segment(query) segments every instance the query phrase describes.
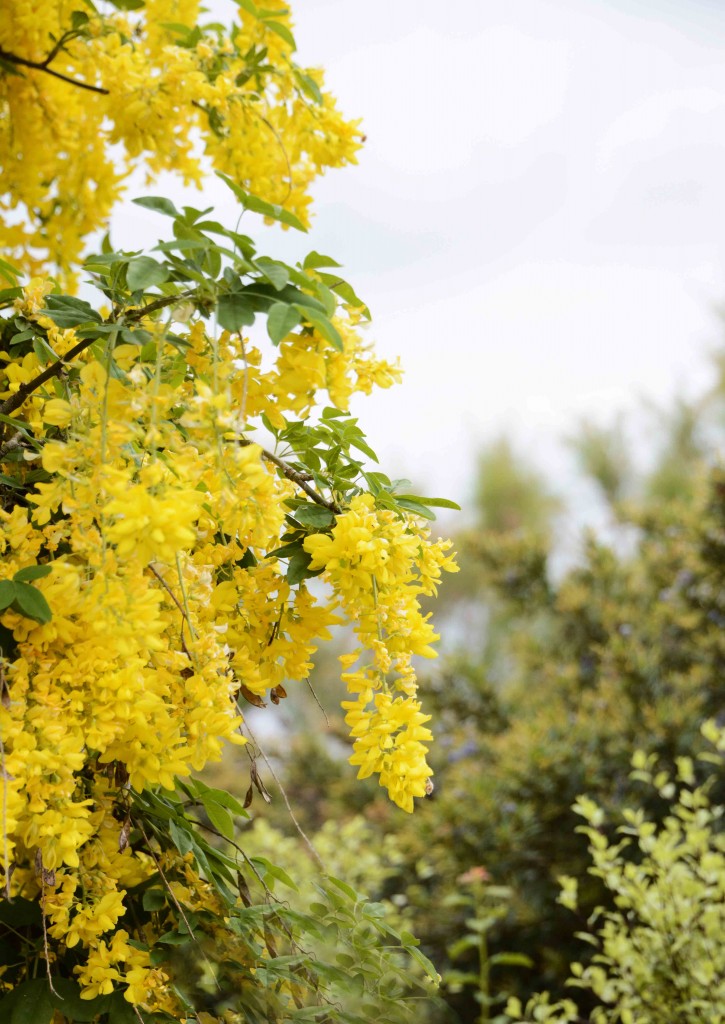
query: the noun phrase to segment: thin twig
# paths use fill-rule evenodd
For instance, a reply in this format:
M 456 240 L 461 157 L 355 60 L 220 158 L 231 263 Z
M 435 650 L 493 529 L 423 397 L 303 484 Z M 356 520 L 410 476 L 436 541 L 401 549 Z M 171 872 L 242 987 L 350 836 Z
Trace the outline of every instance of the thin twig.
M 152 848 L 149 840 L 140 822 L 136 819 L 136 824 L 140 831 L 147 845 L 148 852 L 150 853 L 155 863 L 160 876 L 169 894 L 186 926 L 192 940 L 198 945 L 202 955 L 215 979 L 217 987 L 221 992 L 221 988 L 215 974 L 211 963 L 201 944 L 193 932 L 189 921 L 181 905 L 175 895 L 164 873 L 159 860 Z
M 248 390 L 248 386 L 249 368 L 244 340 L 240 332 L 239 337 L 240 341 L 244 366 L 244 371 L 243 388 L 240 411 L 240 419 L 242 424 L 246 426 L 246 413 Z
M 56 990 L 53 983 L 50 965 L 49 949 L 47 933 L 47 925 L 45 909 L 45 872 L 41 864 L 41 916 L 43 932 L 44 952 L 46 964 L 46 970 L 49 987 L 51 992 L 60 999 L 63 999 Z
M 325 719 L 326 724 L 329 730 L 330 726 L 330 722 L 327 713 L 325 709 L 321 703 L 310 681 L 309 677 L 306 677 L 305 681 L 314 699 L 322 713 Z
M 178 911 L 188 930 L 190 936 L 198 945 L 198 941 L 195 936 L 184 911 L 176 896 L 171 888 L 162 868 L 159 860 L 152 848 L 150 842 L 140 821 L 136 818 L 136 825 L 141 833 L 147 845 L 147 848 L 154 862 L 165 887 Z
M 259 743 L 247 722 L 245 720 L 244 727 L 262 756 L 270 772 L 278 787 L 290 817 L 297 831 L 314 860 L 322 871 L 326 870 L 323 861 L 311 841 L 302 828 L 293 811 L 285 790 L 269 759 Z
M 2 816 L 3 844 L 3 864 L 5 876 L 5 888 L 7 901 L 12 903 L 10 884 L 11 879 L 7 825 L 8 788 L 10 776 L 6 769 L 4 744 L 0 734 L 0 775 L 3 787 Z M 0 676 L 2 677 L 3 693 L 5 684 L 4 671 L 4 660 L 0 655 Z
M 150 564 L 148 568 L 165 589 L 181 613 L 182 617 L 181 642 L 183 651 L 189 659 L 193 660 L 185 641 L 183 629 L 184 629 L 184 621 L 188 622 L 186 610 L 171 589 L 169 585 L 154 566 Z M 191 630 L 191 624 L 189 623 L 190 632 Z
M 77 87 L 104 95 L 109 95 L 109 90 L 103 87 L 80 81 L 53 69 L 48 66 L 49 62 L 56 56 L 59 49 L 57 47 L 45 61 L 40 62 L 27 59 L 0 48 L 0 58 L 10 63 L 43 72 Z
M 67 352 L 68 353 L 30 381 L 21 385 L 15 393 L 0 406 L 0 414 L 7 416 L 21 406 L 27 397 L 52 378 L 59 375 L 66 365 L 97 341 L 97 337 L 91 337 L 82 340 Z M 121 327 L 126 323 L 138 321 L 150 313 L 178 302 L 183 301 L 193 295 L 195 291 L 191 290 L 172 296 L 163 297 L 142 308 L 130 311 L 117 320 L 110 318 L 103 321 L 103 325 L 117 325 Z

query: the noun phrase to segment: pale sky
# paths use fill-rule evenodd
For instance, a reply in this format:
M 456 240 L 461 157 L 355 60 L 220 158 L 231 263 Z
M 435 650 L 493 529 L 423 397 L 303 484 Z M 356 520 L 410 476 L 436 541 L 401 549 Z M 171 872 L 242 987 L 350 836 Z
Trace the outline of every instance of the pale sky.
M 457 0 L 445 5 L 426 0 L 299 0 L 293 4 L 299 63 L 327 68 L 327 84 L 348 116 L 361 116 L 368 139 L 357 167 L 329 173 L 316 187 L 315 221 L 309 236 L 269 234 L 266 249 L 296 260 L 312 247 L 336 257 L 374 314 L 371 333 L 384 357 L 400 356 L 406 372 L 404 385 L 355 406 L 386 471 L 413 477 L 427 493 L 466 500 L 473 451 L 505 428 L 555 476 L 568 472 L 555 442 L 585 414 L 603 422 L 644 395 L 662 402 L 679 387 L 695 392 L 708 379 L 705 354 L 721 337 L 714 307 L 725 300 L 725 7 L 721 0 Z M 136 247 L 145 230 L 142 210 L 126 207 L 115 220 L 114 243 Z M 222 185 L 206 187 L 204 201 L 234 216 Z M 233 9 L 225 0 L 214 0 L 215 17 Z

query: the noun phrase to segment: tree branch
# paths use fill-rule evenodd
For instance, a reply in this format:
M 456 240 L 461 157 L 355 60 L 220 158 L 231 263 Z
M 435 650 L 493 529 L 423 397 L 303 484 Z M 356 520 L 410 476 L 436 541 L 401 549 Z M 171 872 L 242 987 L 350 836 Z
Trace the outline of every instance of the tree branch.
M 59 375 L 63 368 L 96 341 L 97 337 L 91 337 L 82 340 L 67 352 L 68 353 L 30 381 L 21 385 L 15 393 L 0 406 L 0 415 L 8 416 L 22 405 L 27 397 L 52 378 Z M 125 323 L 138 321 L 150 313 L 190 297 L 194 294 L 192 290 L 175 295 L 161 298 L 140 309 L 133 310 L 117 321 L 109 319 L 102 322 L 106 325 L 117 324 L 120 328 Z
M 335 514 L 340 514 L 342 510 L 333 500 L 327 500 L 310 486 L 302 473 L 296 470 L 282 459 L 262 447 L 261 453 L 264 458 L 272 463 L 282 470 L 284 476 L 299 486 L 314 502 Z M 247 441 L 246 444 L 254 443 Z
M 0 459 L 4 458 L 4 456 L 13 450 L 22 447 L 23 437 L 23 433 L 19 431 L 11 437 L 7 442 L 0 447 Z
M 12 64 L 40 71 L 80 88 L 104 95 L 109 95 L 109 90 L 103 87 L 80 81 L 57 71 L 48 66 L 50 62 L 57 54 L 60 49 L 57 45 L 47 58 L 43 61 L 32 61 L 0 48 L 0 59 Z

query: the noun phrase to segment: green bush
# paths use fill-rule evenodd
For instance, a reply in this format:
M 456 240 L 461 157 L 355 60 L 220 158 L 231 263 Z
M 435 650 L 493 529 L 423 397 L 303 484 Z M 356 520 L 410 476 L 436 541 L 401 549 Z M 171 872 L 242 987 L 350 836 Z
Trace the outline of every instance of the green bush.
M 591 931 L 585 937 L 596 951 L 588 965 L 572 963 L 569 984 L 592 994 L 598 1000 L 590 1015 L 591 1024 L 722 1024 L 725 1018 L 725 834 L 722 829 L 723 807 L 711 803 L 710 792 L 722 779 L 723 757 L 702 754 L 710 769 L 705 783 L 695 786 L 695 765 L 689 757 L 679 758 L 674 776 L 658 765 L 656 757 L 637 752 L 631 779 L 646 782 L 649 792 L 673 803 L 660 825 L 650 819 L 642 806 L 623 809 L 618 841 L 609 840 L 603 830 L 606 815 L 594 800 L 582 797 L 575 807 L 587 824 L 579 829 L 587 837 L 592 864 L 588 872 L 603 882 L 615 909 L 598 908 L 590 918 Z M 569 999 L 553 1005 L 546 994 L 532 998 L 524 1009 L 519 999 L 511 999 L 506 1009 L 513 1022 L 544 1021 L 559 1024 L 581 1020 L 579 1008 Z M 573 877 L 563 877 L 560 903 L 576 910 L 577 882 Z M 710 723 L 703 729 L 720 751 L 725 751 L 725 731 Z

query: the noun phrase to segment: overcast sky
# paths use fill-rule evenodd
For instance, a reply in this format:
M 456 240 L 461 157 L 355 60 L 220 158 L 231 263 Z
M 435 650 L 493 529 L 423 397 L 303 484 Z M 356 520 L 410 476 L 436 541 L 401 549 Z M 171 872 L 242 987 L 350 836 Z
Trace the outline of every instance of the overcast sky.
M 725 299 L 725 4 L 720 0 L 457 0 L 445 5 L 421 0 L 299 0 L 293 4 L 300 63 L 326 67 L 327 83 L 347 115 L 362 117 L 368 140 L 357 167 L 329 173 L 316 189 L 316 218 L 310 235 L 279 238 L 266 246 L 295 259 L 310 247 L 337 257 L 374 314 L 372 334 L 385 357 L 400 355 L 407 374 L 403 385 L 357 405 L 384 466 L 423 482 L 428 492 L 466 499 L 473 451 L 506 428 L 555 475 L 564 470 L 554 442 L 585 414 L 603 422 L 644 395 L 663 401 L 679 387 L 696 391 L 707 379 L 706 353 L 720 337 L 714 307 Z M 114 241 L 131 246 L 138 239 L 140 209 L 119 216 Z M 228 202 L 213 184 L 204 192 L 207 204 Z M 234 6 L 214 0 L 215 15 Z

